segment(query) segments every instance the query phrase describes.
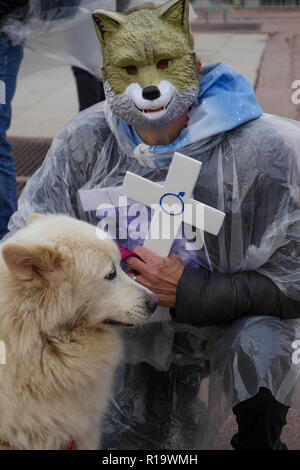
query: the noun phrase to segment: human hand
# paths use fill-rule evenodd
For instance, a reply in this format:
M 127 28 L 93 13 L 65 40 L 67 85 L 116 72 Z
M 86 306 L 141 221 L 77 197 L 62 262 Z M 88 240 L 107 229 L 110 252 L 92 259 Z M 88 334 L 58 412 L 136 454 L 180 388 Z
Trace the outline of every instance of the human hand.
M 134 252 L 138 255 L 140 259 L 133 256 L 127 257 L 126 264 L 129 269 L 127 274 L 137 282 L 146 287 L 159 296 L 159 305 L 170 308 L 174 308 L 176 304 L 176 294 L 178 284 L 184 270 L 184 266 L 178 258 L 172 255 L 166 258 L 155 255 L 144 247 L 139 246 L 135 248 Z

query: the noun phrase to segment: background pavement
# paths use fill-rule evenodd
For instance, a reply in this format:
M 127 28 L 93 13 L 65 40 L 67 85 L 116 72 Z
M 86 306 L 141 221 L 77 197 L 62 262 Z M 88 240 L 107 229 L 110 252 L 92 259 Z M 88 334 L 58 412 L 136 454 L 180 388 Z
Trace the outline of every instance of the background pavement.
M 300 105 L 293 104 L 291 100 L 293 81 L 300 80 L 300 10 L 278 10 L 266 11 L 252 9 L 252 10 L 233 12 L 229 20 L 229 24 L 222 24 L 223 18 L 219 13 L 213 14 L 209 25 L 205 22 L 202 9 L 198 11 L 199 17 L 193 27 L 195 38 L 195 48 L 204 64 L 221 61 L 245 75 L 255 88 L 258 100 L 264 111 L 300 120 Z M 36 150 L 35 138 L 39 137 L 52 138 L 77 112 L 78 105 L 74 78 L 69 66 L 62 65 L 55 61 L 26 50 L 20 73 L 17 91 L 13 104 L 13 120 L 9 135 L 20 137 L 13 139 L 18 159 L 18 167 L 21 168 L 24 157 L 17 151 L 18 145 L 24 150 L 22 143 L 27 142 L 27 154 Z M 285 427 L 282 438 L 287 444 L 289 449 L 300 450 L 300 412 L 290 411 L 288 417 L 288 423 Z M 214 450 L 231 449 L 230 438 L 236 431 L 235 419 L 231 414 L 219 434 L 214 444 Z M 49 146 L 50 139 L 39 139 L 39 154 Z M 30 136 L 35 139 L 22 139 L 23 136 Z M 26 179 L 28 173 L 23 173 Z M 39 165 L 41 160 L 36 158 Z
M 12 136 L 53 137 L 78 111 L 78 104 L 74 78 L 70 67 L 25 48 L 25 52 L 18 79 L 18 87 L 13 103 L 13 121 L 8 135 Z M 195 48 L 199 53 L 203 64 L 221 61 L 245 75 L 254 86 L 259 65 L 268 37 L 266 33 L 253 35 L 249 34 L 219 33 L 214 34 L 195 32 Z

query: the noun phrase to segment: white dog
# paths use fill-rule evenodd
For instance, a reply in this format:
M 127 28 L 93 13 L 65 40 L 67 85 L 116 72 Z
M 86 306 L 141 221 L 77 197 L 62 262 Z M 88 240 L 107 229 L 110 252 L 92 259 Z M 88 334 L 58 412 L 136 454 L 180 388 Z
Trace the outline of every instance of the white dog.
M 0 439 L 3 444 L 16 449 L 67 449 L 70 442 L 74 441 L 78 449 L 99 449 L 101 434 L 101 421 L 111 393 L 113 374 L 121 358 L 122 347 L 114 326 L 137 325 L 147 320 L 153 311 L 155 299 L 151 293 L 134 282 L 120 269 L 120 255 L 117 245 L 109 239 L 99 239 L 96 235 L 96 228 L 88 224 L 66 216 L 58 215 L 46 216 L 32 215 L 26 228 L 20 230 L 2 245 L 0 253 L 0 338 L 6 345 L 6 365 L 0 365 Z

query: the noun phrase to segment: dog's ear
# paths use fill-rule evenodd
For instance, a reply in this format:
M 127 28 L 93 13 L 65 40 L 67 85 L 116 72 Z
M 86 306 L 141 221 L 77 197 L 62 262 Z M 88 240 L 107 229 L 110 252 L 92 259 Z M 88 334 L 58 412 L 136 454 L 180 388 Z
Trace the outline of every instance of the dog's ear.
M 27 224 L 30 224 L 44 217 L 47 217 L 43 214 L 34 213 L 32 214 L 28 217 Z
M 56 281 L 62 280 L 65 278 L 65 274 L 62 268 L 61 256 L 55 248 L 44 246 L 26 246 L 10 243 L 8 243 L 3 246 L 2 253 L 3 258 L 10 271 L 19 279 L 24 281 L 37 280 L 44 287 L 50 287 L 50 285 Z

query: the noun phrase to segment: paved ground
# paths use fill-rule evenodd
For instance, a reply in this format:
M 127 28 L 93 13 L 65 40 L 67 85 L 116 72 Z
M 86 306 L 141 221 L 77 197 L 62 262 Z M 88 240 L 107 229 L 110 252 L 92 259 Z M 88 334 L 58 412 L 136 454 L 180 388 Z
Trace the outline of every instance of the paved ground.
M 278 16 L 272 19 L 269 15 L 265 16 L 265 23 L 255 12 L 245 14 L 247 23 L 251 23 L 251 19 L 256 22 L 260 21 L 260 32 L 224 31 L 201 32 L 201 28 L 205 26 L 201 19 L 195 29 L 195 48 L 204 64 L 222 61 L 244 75 L 256 89 L 258 100 L 265 111 L 270 113 L 279 114 L 296 119 L 300 119 L 300 105 L 293 104 L 291 100 L 292 91 L 291 84 L 296 80 L 300 80 L 300 15 L 289 13 L 285 15 L 284 21 L 279 21 Z M 77 97 L 74 79 L 70 67 L 25 49 L 25 53 L 19 76 L 18 88 L 13 104 L 13 119 L 11 128 L 9 132 L 9 136 L 20 136 L 53 137 L 78 111 Z M 221 23 L 212 22 L 212 25 Z
M 194 32 L 195 38 L 195 49 L 200 57 L 203 64 L 209 64 L 217 62 L 222 62 L 231 67 L 245 76 L 254 87 L 258 71 L 263 52 L 268 40 L 268 34 L 264 33 L 258 33 L 226 32 L 202 33 L 198 31 Z
M 13 103 L 13 115 L 12 124 L 9 132 L 9 136 L 52 137 L 73 117 L 78 113 L 78 106 L 76 90 L 73 74 L 70 67 L 61 65 L 60 63 L 44 57 L 25 49 L 23 62 L 19 73 L 17 91 Z
M 300 85 L 300 20 L 299 22 L 299 31 L 294 31 L 273 33 L 268 41 L 258 75 L 256 86 L 256 92 L 259 103 L 265 111 L 274 114 L 278 114 L 293 119 L 300 120 L 300 104 L 296 104 L 292 102 L 292 93 L 296 91 L 292 87 L 292 83 L 298 79 Z
M 286 443 L 289 450 L 300 450 L 300 413 L 290 409 L 287 419 L 287 424 L 284 428 L 282 435 L 282 441 Z M 232 413 L 218 435 L 213 448 L 215 450 L 232 450 L 230 443 L 231 438 L 236 431 L 237 427 L 235 420 L 235 418 Z
M 69 66 L 64 66 L 57 62 L 39 55 L 29 50 L 25 49 L 24 59 L 20 70 L 17 91 L 13 103 L 13 116 L 12 125 L 9 132 L 9 136 L 20 136 L 53 137 L 78 111 L 77 95 L 73 75 Z M 241 72 L 254 85 L 263 51 L 268 38 L 268 34 L 244 34 L 222 33 L 213 34 L 196 32 L 195 37 L 195 49 L 200 52 L 200 57 L 204 64 L 221 61 Z

